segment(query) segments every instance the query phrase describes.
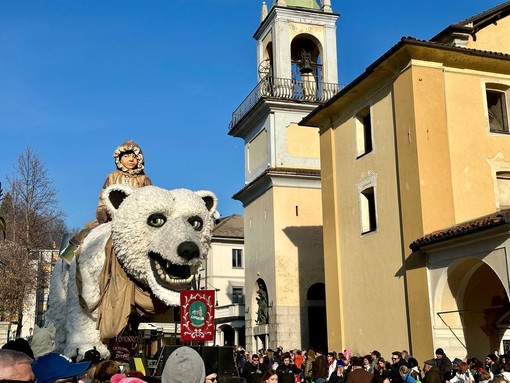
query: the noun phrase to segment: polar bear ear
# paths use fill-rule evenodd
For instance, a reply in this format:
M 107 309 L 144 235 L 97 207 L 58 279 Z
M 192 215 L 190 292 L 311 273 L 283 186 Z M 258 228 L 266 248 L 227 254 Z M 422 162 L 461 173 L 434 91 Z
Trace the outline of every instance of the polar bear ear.
M 117 184 L 107 187 L 102 194 L 102 198 L 109 213 L 113 216 L 115 212 L 119 207 L 125 199 L 128 196 L 132 193 L 134 189 L 126 185 Z
M 216 212 L 218 202 L 217 198 L 213 192 L 202 190 L 200 191 L 196 191 L 196 195 L 197 193 L 203 200 L 205 204 L 208 211 L 209 211 L 211 216 Z

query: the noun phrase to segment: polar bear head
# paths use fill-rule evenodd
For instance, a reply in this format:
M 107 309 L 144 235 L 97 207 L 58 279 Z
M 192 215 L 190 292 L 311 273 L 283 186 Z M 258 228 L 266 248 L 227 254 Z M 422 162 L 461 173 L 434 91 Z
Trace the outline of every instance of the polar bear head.
M 217 206 L 217 200 L 214 194 L 208 191 L 200 191 L 194 192 L 184 189 L 167 190 L 153 186 L 134 189 L 125 185 L 112 185 L 103 191 L 102 198 L 112 218 L 111 231 L 113 247 L 117 258 L 128 275 L 136 282 L 147 288 L 159 299 L 169 305 L 178 306 L 180 301 L 180 291 L 191 288 L 194 276 L 209 250 L 214 223 L 213 215 Z

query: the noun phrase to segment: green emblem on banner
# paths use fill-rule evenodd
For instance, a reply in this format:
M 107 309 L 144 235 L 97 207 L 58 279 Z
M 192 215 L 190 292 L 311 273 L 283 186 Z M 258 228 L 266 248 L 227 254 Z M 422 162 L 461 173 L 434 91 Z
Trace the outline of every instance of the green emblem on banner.
M 207 313 L 206 306 L 202 301 L 196 301 L 192 302 L 189 309 L 189 316 L 191 324 L 195 327 L 200 327 L 204 326 L 206 313 Z

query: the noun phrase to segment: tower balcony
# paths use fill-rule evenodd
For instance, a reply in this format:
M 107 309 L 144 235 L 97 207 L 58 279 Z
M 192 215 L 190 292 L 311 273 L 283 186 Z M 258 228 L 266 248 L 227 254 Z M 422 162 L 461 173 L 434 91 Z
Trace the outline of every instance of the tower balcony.
M 305 76 L 300 80 L 285 78 L 279 78 L 267 76 L 259 82 L 256 86 L 232 114 L 232 118 L 229 125 L 229 132 L 233 129 L 244 116 L 262 99 L 280 100 L 321 104 L 328 100 L 336 94 L 341 88 L 340 84 L 331 83 L 317 82 L 312 75 L 308 81 Z

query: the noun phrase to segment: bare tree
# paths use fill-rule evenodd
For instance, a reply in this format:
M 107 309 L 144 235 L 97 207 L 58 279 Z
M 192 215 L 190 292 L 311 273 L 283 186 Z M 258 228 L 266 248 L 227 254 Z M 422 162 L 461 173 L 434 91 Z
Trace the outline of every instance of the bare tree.
M 12 322 L 19 314 L 28 303 L 26 298 L 27 292 L 33 292 L 34 283 L 33 278 L 37 275 L 34 271 L 34 264 L 30 262 L 29 255 L 21 246 L 9 241 L 0 242 L 0 261 L 1 265 L 0 272 L 0 320 Z
M 0 217 L 0 230 L 3 234 L 3 238 L 5 241 L 6 237 L 6 223 L 5 219 L 1 216 Z M 2 202 L 5 197 L 2 189 L 1 182 L 0 183 L 0 202 Z
M 64 215 L 59 208 L 55 189 L 45 167 L 37 156 L 31 149 L 27 148 L 18 158 L 14 174 L 7 176 L 11 206 L 6 207 L 9 212 L 5 218 L 10 224 L 12 236 L 11 240 L 29 250 L 39 248 L 48 248 L 58 241 L 62 232 Z
M 5 312 L 12 316 L 13 307 L 6 307 L 13 302 L 16 306 L 18 319 L 18 332 L 16 336 L 20 336 L 23 316 L 23 308 L 27 303 L 27 299 L 35 293 L 38 281 L 38 271 L 30 257 L 32 250 L 55 248 L 66 228 L 63 219 L 64 215 L 58 206 L 57 195 L 46 169 L 38 157 L 31 149 L 27 148 L 18 158 L 12 174 L 6 177 L 9 185 L 8 191 L 0 206 L 0 215 L 4 217 L 8 227 L 7 234 L 7 239 L 11 244 L 0 249 L 0 261 L 5 262 L 1 257 L 3 252 L 9 259 L 18 259 L 18 267 L 12 268 L 12 273 L 21 274 L 23 278 L 14 275 L 5 278 L 5 282 L 16 285 L 16 289 L 11 293 L 9 289 L 5 290 L 6 294 L 14 294 L 14 296 L 6 296 L 4 300 L 0 294 L 0 307 L 5 302 L 6 308 L 0 308 L 0 313 Z M 7 265 L 4 269 L 4 274 L 10 272 Z M 19 253 L 21 248 L 23 254 Z

